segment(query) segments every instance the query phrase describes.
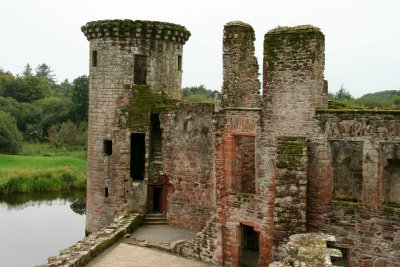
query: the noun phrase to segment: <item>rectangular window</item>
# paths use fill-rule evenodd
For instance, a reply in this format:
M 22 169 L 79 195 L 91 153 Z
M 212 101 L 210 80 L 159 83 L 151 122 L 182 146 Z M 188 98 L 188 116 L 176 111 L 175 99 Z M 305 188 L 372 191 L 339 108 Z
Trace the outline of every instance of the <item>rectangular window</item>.
M 112 154 L 112 140 L 104 140 L 103 149 L 104 149 L 104 153 L 109 156 L 113 155 Z
M 92 51 L 92 67 L 97 67 L 97 51 Z
M 182 71 L 182 57 L 180 54 L 178 57 L 178 71 Z
M 234 183 L 233 188 L 240 192 L 255 193 L 255 136 L 235 136 L 234 141 L 235 139 L 235 147 L 233 163 L 233 169 Z
M 135 55 L 134 58 L 134 84 L 139 85 L 146 85 L 147 69 L 147 56 L 143 55 Z
M 108 189 L 109 188 L 105 187 L 105 196 L 107 199 L 108 195 Z
M 144 179 L 145 167 L 145 134 L 141 133 L 132 133 L 131 136 L 131 157 L 130 172 L 132 179 L 137 180 L 142 180 Z
M 362 171 L 363 167 L 363 142 L 351 141 L 333 141 L 329 144 L 331 145 L 333 174 L 333 199 L 356 202 L 362 202 L 362 189 L 363 175 Z

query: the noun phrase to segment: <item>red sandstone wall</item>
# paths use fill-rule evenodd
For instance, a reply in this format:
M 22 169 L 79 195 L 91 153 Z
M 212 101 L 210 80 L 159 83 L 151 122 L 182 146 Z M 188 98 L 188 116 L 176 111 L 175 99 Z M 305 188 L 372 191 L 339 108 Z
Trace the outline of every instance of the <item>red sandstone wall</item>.
M 213 135 L 212 120 L 214 105 L 208 104 L 192 104 L 182 106 L 179 110 L 161 114 L 161 127 L 163 130 L 163 141 L 164 171 L 169 180 L 167 203 L 168 201 L 167 219 L 169 224 L 184 228 L 196 230 L 200 230 L 205 227 L 206 222 L 211 216 L 214 205 L 213 197 L 214 185 L 212 178 L 213 165 L 212 150 Z
M 317 116 L 319 128 L 315 131 L 312 142 L 313 160 L 312 166 L 328 166 L 328 175 L 332 176 L 332 166 L 335 150 L 331 149 L 331 140 L 335 140 L 335 143 L 358 142 L 362 147 L 362 199 L 356 203 L 338 200 L 334 200 L 332 193 L 333 188 L 340 185 L 335 185 L 335 179 L 324 180 L 319 178 L 316 169 L 310 169 L 309 178 L 307 227 L 309 231 L 321 231 L 335 235 L 337 240 L 336 246 L 348 250 L 348 261 L 351 266 L 399 266 L 400 246 L 400 209 L 384 203 L 385 197 L 383 173 L 388 158 L 395 159 L 398 153 L 392 153 L 394 145 L 400 143 L 400 112 L 349 112 L 337 110 L 338 111 L 320 111 Z M 328 165 L 324 162 L 328 159 Z

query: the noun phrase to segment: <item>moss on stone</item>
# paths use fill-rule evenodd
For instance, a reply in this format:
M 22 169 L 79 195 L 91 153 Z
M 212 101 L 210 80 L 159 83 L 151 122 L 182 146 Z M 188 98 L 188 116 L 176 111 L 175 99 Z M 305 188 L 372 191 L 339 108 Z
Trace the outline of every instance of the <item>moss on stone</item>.
M 399 116 L 400 114 L 400 110 L 387 110 L 382 109 L 382 110 L 377 109 L 373 110 L 369 109 L 351 109 L 345 108 L 347 109 L 317 109 L 316 113 L 317 112 L 319 114 L 330 114 L 328 113 L 337 114 L 343 114 L 347 113 L 352 114 L 364 114 L 362 115 L 369 114 L 375 114 L 392 115 Z
M 279 27 L 272 30 L 265 34 L 264 39 L 264 56 L 266 60 L 267 64 L 267 71 L 276 71 L 276 64 L 279 60 L 278 55 L 282 55 L 282 47 L 290 47 L 290 52 L 292 57 L 295 58 L 298 52 L 298 51 L 302 51 L 309 46 L 312 40 L 316 40 L 316 51 L 323 51 L 324 42 L 325 38 L 323 33 L 321 32 L 319 28 L 309 25 L 303 25 L 295 27 Z M 291 68 L 294 70 L 299 70 L 303 68 L 303 66 L 293 64 Z
M 343 208 L 346 213 L 350 213 L 353 214 L 357 211 L 359 210 L 362 205 L 362 203 L 354 202 L 344 201 L 334 200 L 336 201 L 332 201 L 332 203 L 334 206 Z
M 150 113 L 159 113 L 166 110 L 172 110 L 177 108 L 173 100 L 167 99 L 164 95 L 160 95 L 154 94 L 149 86 L 145 86 L 135 85 L 132 89 L 132 93 L 131 100 L 128 105 L 123 108 L 123 111 L 128 114 L 127 122 L 126 126 L 132 130 L 137 131 L 145 131 L 150 123 Z
M 303 167 L 303 159 L 306 155 L 306 151 L 307 145 L 305 137 L 283 137 L 278 140 L 277 164 L 277 168 L 286 168 L 290 169 L 301 168 Z

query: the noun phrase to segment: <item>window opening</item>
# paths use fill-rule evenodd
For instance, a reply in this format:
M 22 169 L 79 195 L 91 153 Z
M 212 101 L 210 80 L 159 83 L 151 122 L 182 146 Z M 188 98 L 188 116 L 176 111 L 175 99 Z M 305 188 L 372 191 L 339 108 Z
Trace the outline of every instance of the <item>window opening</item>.
M 180 55 L 178 55 L 178 71 L 182 71 L 182 56 Z
M 145 134 L 141 133 L 132 133 L 131 136 L 131 159 L 130 172 L 132 179 L 137 180 L 143 180 L 144 178 L 145 166 Z
M 92 51 L 92 67 L 97 67 L 97 51 Z
M 146 85 L 147 69 L 147 56 L 143 55 L 135 55 L 134 58 L 134 84 L 139 85 Z
M 112 140 L 104 140 L 104 145 L 103 143 L 104 149 L 104 153 L 109 156 L 113 155 L 112 154 Z

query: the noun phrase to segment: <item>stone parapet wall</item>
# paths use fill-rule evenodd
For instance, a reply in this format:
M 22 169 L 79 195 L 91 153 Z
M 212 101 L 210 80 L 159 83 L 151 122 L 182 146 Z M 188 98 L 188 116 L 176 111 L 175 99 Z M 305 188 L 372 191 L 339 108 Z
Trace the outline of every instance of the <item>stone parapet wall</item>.
M 39 267 L 53 267 L 57 266 L 70 267 L 79 267 L 84 266 L 109 247 L 115 243 L 121 238 L 127 234 L 132 232 L 140 226 L 142 222 L 142 215 L 137 213 L 126 214 L 116 217 L 110 225 L 92 234 L 69 247 L 60 251 L 60 255 L 51 257 L 48 258 L 48 263 L 35 266 Z

